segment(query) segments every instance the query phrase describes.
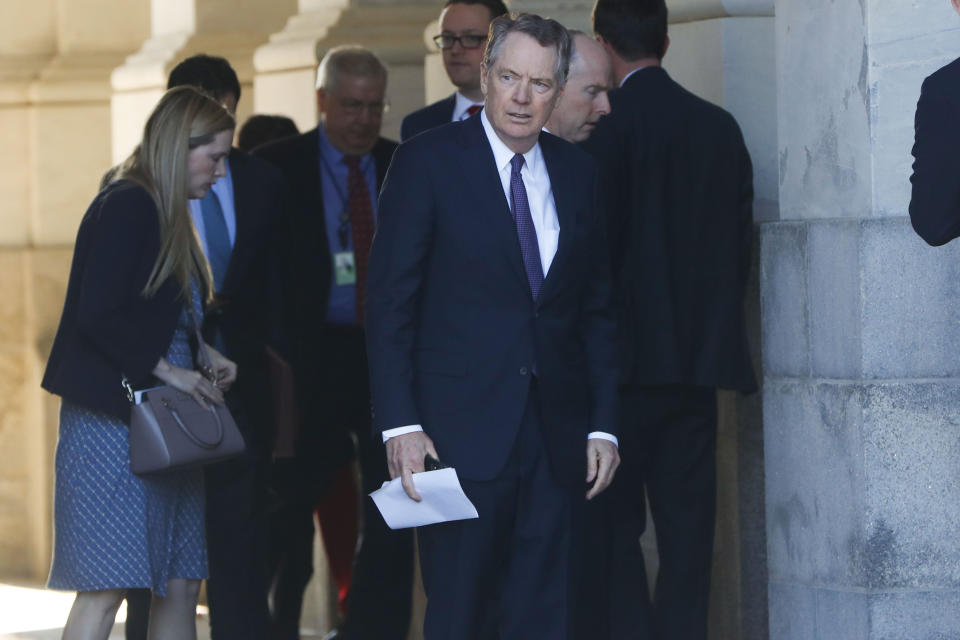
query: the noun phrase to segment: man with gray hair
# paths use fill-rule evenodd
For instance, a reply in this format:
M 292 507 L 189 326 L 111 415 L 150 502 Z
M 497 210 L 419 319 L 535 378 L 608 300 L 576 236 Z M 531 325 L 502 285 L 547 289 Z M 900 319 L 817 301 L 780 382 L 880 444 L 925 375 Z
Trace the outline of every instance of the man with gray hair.
M 292 521 L 281 542 L 287 557 L 281 565 L 294 573 L 283 590 L 275 590 L 276 638 L 295 638 L 303 590 L 309 580 L 313 532 L 312 511 L 320 495 L 330 487 L 333 473 L 354 455 L 352 442 L 356 439 L 365 493 L 376 489 L 388 478 L 382 441 L 370 437 L 370 400 L 363 320 L 363 306 L 370 247 L 378 214 L 376 197 L 396 145 L 380 136 L 387 78 L 386 68 L 372 52 L 356 45 L 332 48 L 321 60 L 317 76 L 318 127 L 306 133 L 262 147 L 256 153 L 281 168 L 289 188 L 290 219 L 288 281 L 293 299 L 287 324 L 301 427 L 288 490 L 288 511 L 277 519 Z M 412 582 L 412 534 L 408 531 L 390 531 L 369 500 L 365 500 L 364 529 L 347 600 L 347 618 L 338 638 L 388 640 L 405 638 L 409 623 Z
M 379 226 L 371 255 L 366 313 L 375 431 L 385 440 L 390 476 L 399 477 L 409 498 L 420 501 L 414 479 L 430 457 L 455 468 L 463 490 L 477 508 L 479 518 L 421 527 L 418 534 L 427 604 L 424 632 L 426 640 L 498 637 L 502 640 L 570 637 L 572 555 L 578 551 L 572 536 L 573 512 L 607 487 L 619 462 L 616 440 L 616 375 L 610 277 L 600 217 L 594 206 L 595 165 L 585 152 L 542 130 L 563 88 L 569 68 L 570 36 L 559 23 L 530 14 L 494 19 L 480 75 L 486 104 L 478 116 L 425 132 L 398 147 L 381 194 Z
M 546 125 L 546 130 L 570 142 L 578 143 L 587 140 L 601 118 L 610 113 L 610 105 L 607 94 L 613 85 L 612 63 L 609 56 L 601 44 L 581 31 L 571 30 L 573 46 L 568 80 L 563 92 Z

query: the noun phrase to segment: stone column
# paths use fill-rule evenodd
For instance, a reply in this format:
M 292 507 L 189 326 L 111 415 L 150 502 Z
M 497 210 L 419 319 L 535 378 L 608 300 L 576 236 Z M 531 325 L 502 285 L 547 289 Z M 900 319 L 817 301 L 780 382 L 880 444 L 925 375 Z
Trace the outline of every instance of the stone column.
M 39 388 L 40 379 L 62 306 L 72 242 L 79 219 L 96 190 L 100 174 L 109 164 L 109 72 L 146 32 L 146 13 L 136 1 L 117 6 L 106 0 L 42 0 L 30 3 L 5 3 L 0 9 L 0 133 L 6 146 L 0 165 L 0 240 L 5 247 L 0 256 L 0 291 L 4 301 L 0 346 L 0 457 L 0 565 L 12 574 L 41 581 L 46 575 L 50 554 L 52 499 L 52 457 L 56 436 L 58 402 Z
M 437 15 L 437 4 L 423 0 L 395 0 L 387 4 L 373 0 L 299 0 L 299 13 L 290 18 L 283 30 L 271 35 L 269 43 L 258 48 L 254 57 L 256 98 L 254 107 L 257 112 L 285 114 L 294 119 L 302 132 L 315 127 L 318 117 L 315 94 L 316 65 L 329 48 L 344 44 L 359 44 L 370 48 L 381 57 L 389 72 L 387 96 L 392 106 L 383 121 L 383 135 L 398 139 L 400 122 L 405 115 L 423 104 L 424 89 L 423 56 L 423 26 Z
M 960 548 L 957 544 L 957 523 L 960 519 L 960 437 L 957 426 L 960 403 L 957 306 L 960 245 L 931 249 L 915 236 L 907 218 L 914 110 L 922 78 L 960 53 L 959 20 L 945 0 L 834 2 L 826 0 L 777 1 L 777 41 L 780 221 L 763 224 L 762 289 L 765 374 L 766 476 L 771 636 L 778 639 L 960 638 Z
M 151 36 L 136 53 L 128 57 L 123 65 L 114 70 L 112 78 L 113 88 L 111 122 L 113 136 L 112 159 L 117 163 L 126 157 L 142 136 L 142 129 L 147 117 L 166 87 L 168 72 L 181 60 L 199 52 L 226 57 L 239 75 L 242 95 L 237 114 L 239 124 L 253 111 L 253 51 L 296 10 L 296 0 L 271 0 L 267 2 L 245 2 L 239 8 L 235 0 L 150 0 Z

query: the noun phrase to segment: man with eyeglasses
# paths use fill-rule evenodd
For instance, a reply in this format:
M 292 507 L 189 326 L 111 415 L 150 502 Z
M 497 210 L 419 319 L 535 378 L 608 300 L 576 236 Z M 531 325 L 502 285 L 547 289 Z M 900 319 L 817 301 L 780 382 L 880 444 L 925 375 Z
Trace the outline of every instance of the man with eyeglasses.
M 441 33 L 433 38 L 442 55 L 445 70 L 451 82 L 457 87 L 457 91 L 450 96 L 414 112 L 405 117 L 401 125 L 401 140 L 405 141 L 422 132 L 447 123 L 463 120 L 473 115 L 482 108 L 484 99 L 480 86 L 480 69 L 490 24 L 494 18 L 507 13 L 507 9 L 502 0 L 447 0 L 440 17 Z
M 383 442 L 371 438 L 369 386 L 363 322 L 363 306 L 368 260 L 377 214 L 377 195 L 396 145 L 380 136 L 387 80 L 387 69 L 371 51 L 355 45 L 332 48 L 319 63 L 316 88 L 320 124 L 310 132 L 261 147 L 256 153 L 279 167 L 287 180 L 290 211 L 288 282 L 294 294 L 288 326 L 301 425 L 292 475 L 286 510 L 275 519 L 289 523 L 281 538 L 282 555 L 274 597 L 275 639 L 296 638 L 304 590 L 312 572 L 313 508 L 322 492 L 329 490 L 333 473 L 352 455 L 355 440 L 366 494 L 388 479 Z M 345 622 L 335 636 L 341 639 L 400 640 L 405 639 L 410 618 L 413 561 L 412 532 L 389 530 L 371 501 L 365 500 L 363 541 L 355 563 Z

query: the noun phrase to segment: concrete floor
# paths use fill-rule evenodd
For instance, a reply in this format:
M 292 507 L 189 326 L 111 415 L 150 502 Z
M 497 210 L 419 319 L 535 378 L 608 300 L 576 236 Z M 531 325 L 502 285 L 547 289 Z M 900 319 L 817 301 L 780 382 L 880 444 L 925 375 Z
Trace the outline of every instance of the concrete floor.
M 62 629 L 74 599 L 74 593 L 48 590 L 41 585 L 12 581 L 5 582 L 0 578 L 0 640 L 60 640 Z M 318 535 L 314 538 L 314 576 L 307 588 L 304 599 L 304 609 L 301 621 L 301 639 L 306 640 L 320 640 L 335 623 L 328 608 L 324 606 L 329 600 L 328 588 L 325 582 L 327 575 L 327 560 Z M 197 640 L 209 640 L 209 621 L 206 607 L 199 605 L 197 615 Z M 109 640 L 124 640 L 124 624 L 126 617 L 125 602 L 118 612 L 115 626 Z
M 59 640 L 63 626 L 73 602 L 74 594 L 69 592 L 50 591 L 38 586 L 0 584 L 0 640 Z M 197 624 L 198 640 L 208 640 L 209 634 L 205 608 L 198 608 Z M 109 639 L 124 640 L 125 603 L 118 612 L 117 622 Z
M 74 597 L 74 593 L 45 590 L 42 586 L 24 585 L 0 584 L 0 640 L 59 640 Z M 206 607 L 199 606 L 197 614 L 197 640 L 209 640 L 209 625 Z M 124 622 L 126 618 L 125 604 L 120 607 L 110 640 L 124 640 Z M 321 639 L 322 635 L 318 632 L 305 628 L 301 633 L 302 640 Z

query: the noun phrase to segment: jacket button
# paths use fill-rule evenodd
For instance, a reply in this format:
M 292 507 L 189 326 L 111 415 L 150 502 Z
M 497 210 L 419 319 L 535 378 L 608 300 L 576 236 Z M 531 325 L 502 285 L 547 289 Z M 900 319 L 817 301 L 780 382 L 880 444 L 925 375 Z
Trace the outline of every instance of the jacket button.
M 528 369 L 525 367 L 520 367 L 519 372 L 520 375 L 522 376 L 526 376 L 528 372 Z

